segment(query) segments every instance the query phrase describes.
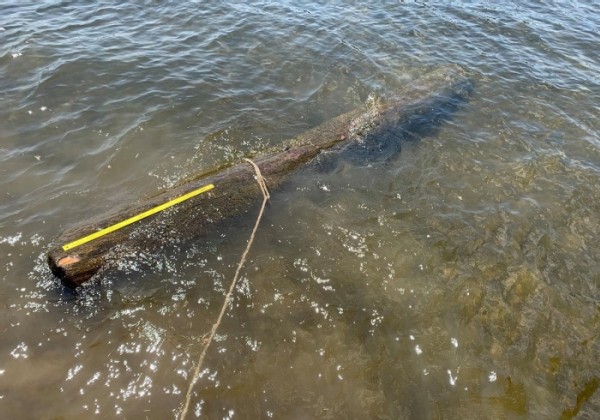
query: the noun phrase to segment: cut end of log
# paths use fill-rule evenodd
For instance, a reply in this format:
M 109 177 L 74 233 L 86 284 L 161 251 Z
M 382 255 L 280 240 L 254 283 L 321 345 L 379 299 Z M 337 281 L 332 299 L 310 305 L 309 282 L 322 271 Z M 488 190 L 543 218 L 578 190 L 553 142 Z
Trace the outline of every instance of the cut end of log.
M 61 258 L 56 264 L 59 267 L 65 267 L 72 264 L 79 262 L 81 259 L 76 255 L 72 256 L 69 256 Z
M 53 274 L 60 279 L 63 285 L 69 288 L 74 289 L 80 286 L 87 281 L 98 271 L 97 262 L 94 258 L 90 258 L 83 260 L 78 254 L 66 255 L 62 252 L 57 251 L 53 252 L 48 253 L 48 264 Z

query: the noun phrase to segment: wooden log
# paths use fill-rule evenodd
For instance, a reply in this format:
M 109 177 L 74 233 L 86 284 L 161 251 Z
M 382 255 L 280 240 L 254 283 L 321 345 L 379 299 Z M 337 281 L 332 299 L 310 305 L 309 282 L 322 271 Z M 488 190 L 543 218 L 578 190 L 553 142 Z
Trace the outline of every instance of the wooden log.
M 56 244 L 48 253 L 48 263 L 53 273 L 69 288 L 75 288 L 87 281 L 102 267 L 132 250 L 160 250 L 167 241 L 192 239 L 214 231 L 219 225 L 257 205 L 263 198 L 254 177 L 254 170 L 248 163 L 243 162 L 222 170 L 201 174 L 173 188 L 142 201 L 131 204 L 121 209 L 85 222 L 68 230 L 57 239 Z M 414 126 L 415 121 L 439 109 L 450 108 L 467 99 L 473 86 L 461 67 L 451 65 L 434 70 L 413 81 L 387 101 L 370 105 L 344 114 L 330 120 L 285 143 L 285 149 L 254 158 L 262 173 L 271 191 L 277 189 L 295 170 L 313 159 L 322 151 L 342 143 L 349 144 L 368 140 L 376 143 L 379 138 L 400 138 L 407 126 Z M 215 185 L 212 189 L 180 203 L 171 208 L 67 250 L 62 248 L 67 244 L 133 217 L 210 184 Z

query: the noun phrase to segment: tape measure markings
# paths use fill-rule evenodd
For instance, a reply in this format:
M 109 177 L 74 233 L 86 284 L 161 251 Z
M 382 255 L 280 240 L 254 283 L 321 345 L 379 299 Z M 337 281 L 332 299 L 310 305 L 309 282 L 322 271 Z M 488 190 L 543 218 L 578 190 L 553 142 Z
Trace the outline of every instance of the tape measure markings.
M 209 184 L 207 185 L 176 198 L 146 211 L 115 224 L 62 246 L 63 251 L 67 251 L 93 240 L 106 235 L 143 219 L 196 196 L 215 188 L 213 184 Z

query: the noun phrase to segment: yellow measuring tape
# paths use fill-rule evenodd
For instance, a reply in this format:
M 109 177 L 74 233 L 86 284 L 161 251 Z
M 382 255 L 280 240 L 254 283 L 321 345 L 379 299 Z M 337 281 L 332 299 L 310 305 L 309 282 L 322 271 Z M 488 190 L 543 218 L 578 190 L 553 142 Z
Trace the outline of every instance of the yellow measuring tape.
M 214 188 L 214 184 L 209 184 L 191 192 L 148 210 L 144 212 L 108 227 L 98 231 L 62 246 L 63 251 L 67 251 L 81 245 L 115 231 L 166 209 L 189 199 L 193 197 L 208 191 Z

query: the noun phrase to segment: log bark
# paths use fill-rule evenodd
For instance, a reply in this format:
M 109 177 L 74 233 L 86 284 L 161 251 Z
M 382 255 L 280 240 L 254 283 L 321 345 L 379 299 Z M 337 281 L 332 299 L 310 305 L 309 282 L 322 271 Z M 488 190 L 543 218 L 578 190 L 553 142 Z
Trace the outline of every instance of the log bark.
M 157 250 L 162 248 L 166 242 L 196 238 L 214 231 L 221 224 L 257 205 L 261 201 L 262 195 L 254 178 L 254 171 L 248 163 L 243 162 L 222 170 L 197 176 L 182 184 L 145 200 L 131 204 L 119 210 L 82 223 L 66 231 L 56 241 L 56 245 L 48 252 L 48 263 L 53 273 L 69 288 L 76 288 L 92 278 L 99 269 L 131 250 L 148 249 Z M 387 101 L 351 111 L 326 122 L 287 142 L 284 150 L 269 153 L 254 159 L 261 171 L 271 191 L 275 190 L 298 168 L 315 158 L 320 152 L 340 144 L 350 144 L 368 141 L 377 143 L 379 138 L 400 139 L 409 126 L 411 130 L 419 119 L 431 122 L 426 116 L 439 109 L 449 109 L 468 98 L 472 90 L 472 83 L 460 67 L 452 65 L 434 70 L 413 81 Z M 183 202 L 167 210 L 69 250 L 65 252 L 63 245 L 120 222 L 208 184 L 214 184 L 214 189 Z

